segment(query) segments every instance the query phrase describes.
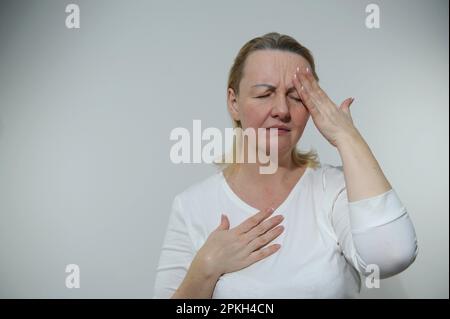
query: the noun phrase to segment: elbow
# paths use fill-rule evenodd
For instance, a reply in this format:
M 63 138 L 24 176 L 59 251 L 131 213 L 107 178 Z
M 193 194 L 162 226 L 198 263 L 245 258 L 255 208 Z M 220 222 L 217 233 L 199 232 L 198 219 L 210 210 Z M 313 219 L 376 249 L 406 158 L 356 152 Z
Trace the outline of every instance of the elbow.
M 379 279 L 385 279 L 391 277 L 400 273 L 407 269 L 416 259 L 418 252 L 418 246 L 416 241 L 408 247 L 403 247 L 396 249 L 396 247 L 390 247 L 390 249 L 385 250 L 383 254 L 377 254 L 376 259 L 375 256 L 368 256 L 364 258 L 359 257 L 359 265 L 364 271 L 361 273 L 365 276 L 374 275 L 374 271 L 378 272 Z
M 380 278 L 383 279 L 391 277 L 400 273 L 407 269 L 415 260 L 417 256 L 418 252 L 418 246 L 416 242 L 407 249 L 403 249 L 398 251 L 391 251 L 387 259 L 383 268 L 380 267 Z
M 379 279 L 389 278 L 402 272 L 408 268 L 415 260 L 418 254 L 418 244 L 415 230 L 409 217 L 405 212 L 402 216 L 386 224 L 377 227 L 363 234 L 354 235 L 355 243 L 355 247 L 357 251 L 359 266 L 361 266 L 363 275 L 369 275 L 368 268 L 378 270 Z

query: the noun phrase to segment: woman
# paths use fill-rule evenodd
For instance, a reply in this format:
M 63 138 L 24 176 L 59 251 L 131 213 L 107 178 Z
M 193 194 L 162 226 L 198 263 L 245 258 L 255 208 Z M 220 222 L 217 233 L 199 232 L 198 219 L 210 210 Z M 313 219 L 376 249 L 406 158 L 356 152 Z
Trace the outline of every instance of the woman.
M 229 73 L 227 105 L 235 126 L 243 129 L 276 128 L 278 167 L 274 174 L 260 174 L 261 162 L 233 163 L 220 172 L 194 185 L 175 197 L 157 271 L 155 290 L 155 298 L 347 298 L 357 296 L 361 288 L 361 276 L 385 278 L 401 272 L 413 262 L 417 254 L 417 244 L 414 228 L 403 205 L 387 180 L 365 141 L 353 123 L 349 109 L 353 99 L 346 99 L 338 108 L 328 97 L 318 84 L 313 57 L 308 50 L 291 37 L 273 32 L 251 40 L 241 48 Z M 338 151 L 344 166 L 321 165 L 313 152 L 304 154 L 295 149 L 310 116 L 320 132 Z

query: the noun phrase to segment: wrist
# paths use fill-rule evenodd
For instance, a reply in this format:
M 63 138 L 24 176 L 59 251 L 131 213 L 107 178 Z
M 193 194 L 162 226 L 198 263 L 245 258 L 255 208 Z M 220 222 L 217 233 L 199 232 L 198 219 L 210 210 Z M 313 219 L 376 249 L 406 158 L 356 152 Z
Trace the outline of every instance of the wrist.
M 355 127 L 353 130 L 345 132 L 339 135 L 339 136 L 336 140 L 336 145 L 338 149 L 338 150 L 346 145 L 351 144 L 357 142 L 363 141 L 363 139 L 361 135 L 358 130 Z
M 202 278 L 204 280 L 218 280 L 218 279 L 222 274 L 222 272 L 215 266 L 214 259 L 213 261 L 211 257 L 201 256 L 203 255 L 197 255 L 192 262 L 191 269 L 193 271 L 197 274 L 197 276 Z

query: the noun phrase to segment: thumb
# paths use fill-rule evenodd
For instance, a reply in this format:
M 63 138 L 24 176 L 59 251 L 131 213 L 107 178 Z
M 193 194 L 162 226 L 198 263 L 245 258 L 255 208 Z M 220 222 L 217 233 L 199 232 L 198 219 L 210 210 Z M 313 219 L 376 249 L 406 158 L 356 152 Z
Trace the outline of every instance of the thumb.
M 217 230 L 228 230 L 230 226 L 230 224 L 228 218 L 225 214 L 221 214 L 221 220 L 220 224 L 217 228 Z
M 349 109 L 354 100 L 354 98 L 348 98 L 341 104 L 340 109 L 347 113 L 351 112 L 350 111 Z

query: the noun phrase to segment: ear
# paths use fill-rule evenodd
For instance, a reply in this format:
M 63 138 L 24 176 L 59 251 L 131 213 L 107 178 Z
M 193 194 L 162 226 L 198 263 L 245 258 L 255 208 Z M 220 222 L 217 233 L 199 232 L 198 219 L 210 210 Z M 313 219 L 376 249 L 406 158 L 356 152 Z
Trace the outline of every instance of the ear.
M 239 106 L 237 101 L 237 97 L 233 89 L 232 88 L 228 88 L 227 95 L 227 107 L 229 112 L 231 116 L 235 121 L 239 121 L 240 120 L 239 115 Z

